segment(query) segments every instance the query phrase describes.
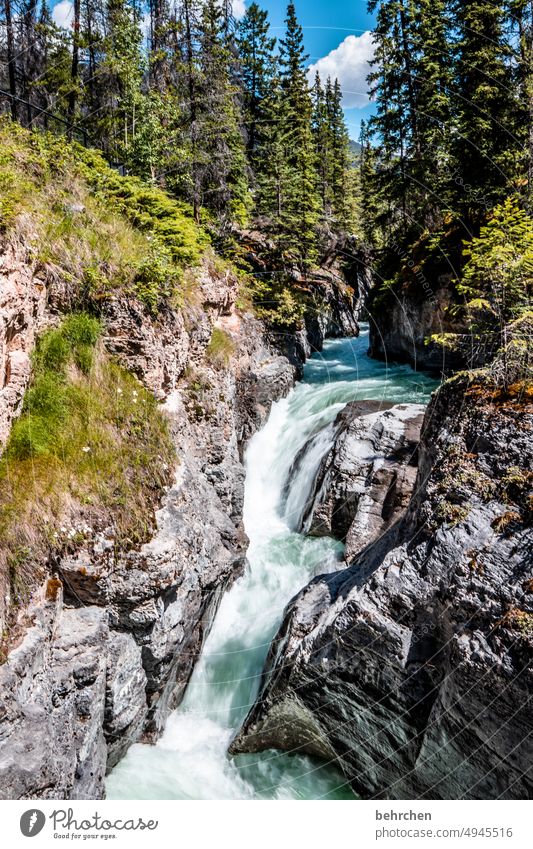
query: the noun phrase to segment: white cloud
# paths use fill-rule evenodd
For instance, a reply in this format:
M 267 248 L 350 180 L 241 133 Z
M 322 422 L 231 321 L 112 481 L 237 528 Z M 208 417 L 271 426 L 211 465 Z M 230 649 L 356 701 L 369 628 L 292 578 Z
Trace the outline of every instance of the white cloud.
M 340 45 L 308 68 L 309 79 L 312 84 L 317 70 L 323 82 L 329 77 L 339 80 L 343 93 L 343 104 L 345 108 L 364 107 L 369 103 L 368 88 L 366 78 L 370 72 L 369 62 L 373 57 L 375 48 L 372 33 L 368 31 L 359 36 L 348 35 Z
M 235 18 L 239 20 L 244 16 L 246 11 L 245 4 L 244 0 L 232 0 L 232 11 Z
M 73 3 L 69 0 L 60 0 L 54 7 L 52 11 L 52 19 L 56 25 L 64 29 L 70 28 L 72 20 L 73 10 Z

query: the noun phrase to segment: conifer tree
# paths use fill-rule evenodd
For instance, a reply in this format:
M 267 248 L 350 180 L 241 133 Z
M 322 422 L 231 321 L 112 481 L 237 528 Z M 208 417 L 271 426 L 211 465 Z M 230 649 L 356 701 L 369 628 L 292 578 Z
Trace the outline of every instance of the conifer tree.
M 237 47 L 238 47 L 245 98 L 244 103 L 244 122 L 246 131 L 248 151 L 253 160 L 254 154 L 265 118 L 263 107 L 263 103 L 268 94 L 273 74 L 273 55 L 276 39 L 269 36 L 268 14 L 254 2 L 248 8 L 238 27 Z
M 313 88 L 313 105 L 312 126 L 315 146 L 318 181 L 317 185 L 322 207 L 322 217 L 326 220 L 331 216 L 331 153 L 330 146 L 331 140 L 329 115 L 328 110 L 327 95 L 322 84 L 319 73 L 317 71 Z M 331 90 L 331 84 L 328 77 L 327 85 Z
M 450 40 L 450 30 L 448 12 L 448 0 L 418 0 L 414 8 L 413 19 L 413 55 L 412 62 L 415 72 L 416 92 L 418 148 L 412 167 L 413 182 L 412 191 L 417 203 L 417 220 L 424 226 L 437 225 L 443 209 L 450 204 L 450 176 L 453 170 L 450 147 L 452 116 L 451 98 L 453 83 L 453 73 L 452 68 L 453 50 Z
M 200 63 L 202 78 L 200 105 L 201 113 L 201 130 L 198 141 L 198 157 L 199 181 L 202 205 L 217 213 L 220 221 L 235 220 L 242 224 L 246 221 L 250 204 L 244 140 L 240 130 L 240 118 L 236 91 L 230 78 L 231 56 L 225 33 L 225 20 L 221 9 L 216 0 L 205 0 L 201 23 L 200 46 Z
M 105 58 L 100 66 L 99 81 L 100 88 L 105 91 L 99 96 L 102 103 L 97 123 L 104 147 L 112 157 L 121 161 L 128 160 L 131 145 L 136 133 L 142 98 L 141 88 L 144 71 L 144 61 L 141 49 L 142 37 L 136 12 L 131 4 L 130 0 L 108 0 L 107 13 L 107 30 L 103 45 Z
M 533 208 L 533 4 L 532 0 L 510 0 L 508 10 L 508 25 L 514 50 L 514 78 L 517 84 L 517 91 L 514 97 L 514 103 L 513 126 L 523 147 L 524 153 L 523 161 L 525 172 L 527 176 L 527 192 L 529 208 Z
M 312 111 L 312 102 L 305 72 L 305 63 L 308 58 L 304 50 L 302 29 L 297 20 L 294 4 L 288 3 L 285 38 L 280 41 L 280 72 L 283 97 L 283 110 L 282 114 L 290 179 L 285 187 L 282 214 L 283 225 L 280 239 L 285 251 L 295 255 L 304 267 L 311 265 L 316 257 L 316 226 L 318 222 L 319 201 L 316 174 L 316 158 L 311 127 Z
M 457 203 L 465 216 L 476 219 L 489 206 L 510 191 L 513 183 L 517 150 L 510 119 L 510 73 L 508 65 L 509 49 L 503 38 L 503 5 L 483 0 L 456 0 L 454 5 L 455 21 L 458 29 L 457 58 L 454 84 L 461 98 L 457 106 L 457 131 L 454 135 L 453 149 L 462 184 L 469 188 L 459 193 Z
M 347 230 L 351 229 L 352 224 L 350 212 L 350 188 L 349 184 L 350 166 L 349 138 L 342 107 L 342 93 L 338 79 L 336 79 L 330 88 L 328 112 L 329 118 L 329 128 L 331 140 L 331 182 L 332 206 L 335 219 L 340 227 Z
M 282 233 L 284 219 L 283 215 L 286 197 L 286 191 L 290 178 L 290 173 L 287 155 L 288 137 L 286 118 L 284 111 L 284 95 L 278 70 L 275 68 L 270 85 L 270 89 L 263 101 L 262 108 L 264 121 L 255 159 L 255 171 L 257 186 L 255 196 L 255 213 L 260 218 L 266 219 L 264 226 L 269 226 L 270 233 L 275 237 Z

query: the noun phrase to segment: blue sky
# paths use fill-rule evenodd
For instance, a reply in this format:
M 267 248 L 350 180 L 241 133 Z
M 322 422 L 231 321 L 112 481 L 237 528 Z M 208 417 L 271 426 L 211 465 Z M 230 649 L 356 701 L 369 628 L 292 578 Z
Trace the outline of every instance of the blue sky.
M 345 114 L 351 138 L 358 140 L 361 119 L 369 117 L 374 107 L 368 103 L 366 77 L 368 70 L 368 62 L 372 53 L 372 41 L 369 33 L 373 25 L 373 19 L 366 10 L 367 0 L 295 0 L 296 12 L 302 27 L 312 75 L 317 68 L 325 81 L 326 76 L 338 77 L 343 89 Z M 279 38 L 283 35 L 287 0 L 256 0 L 259 4 L 268 11 L 273 35 Z M 68 27 L 72 18 L 72 0 L 52 0 L 55 21 L 59 24 Z M 234 12 L 238 18 L 244 13 L 246 0 L 233 0 Z
M 373 27 L 373 16 L 368 14 L 366 0 L 294 0 L 299 21 L 303 28 L 305 43 L 311 65 L 318 68 L 322 76 L 338 76 L 344 91 L 345 113 L 351 138 L 358 139 L 361 120 L 372 114 L 373 108 L 366 95 L 367 86 L 365 80 L 368 70 L 368 63 L 372 50 L 371 40 L 368 33 Z M 259 4 L 268 10 L 273 34 L 278 37 L 283 35 L 287 0 L 256 0 Z

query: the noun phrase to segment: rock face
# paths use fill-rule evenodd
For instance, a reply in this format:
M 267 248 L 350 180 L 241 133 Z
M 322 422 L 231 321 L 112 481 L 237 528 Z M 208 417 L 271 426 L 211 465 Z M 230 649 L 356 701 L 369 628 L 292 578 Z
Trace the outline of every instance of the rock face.
M 31 374 L 30 354 L 37 334 L 45 324 L 46 289 L 44 284 L 36 275 L 32 267 L 26 263 L 24 253 L 9 245 L 0 255 L 0 452 L 7 439 L 12 421 L 20 410 L 25 390 Z
M 397 293 L 389 293 L 375 296 L 368 309 L 370 322 L 369 355 L 377 359 L 411 363 L 415 368 L 447 373 L 464 366 L 466 362 L 462 353 L 455 353 L 429 340 L 432 335 L 438 335 L 458 329 L 450 321 L 447 311 L 452 302 L 451 280 L 446 276 L 442 276 L 433 290 L 425 280 L 423 286 L 415 286 Z
M 115 765 L 133 741 L 157 738 L 169 713 L 181 699 L 224 590 L 242 571 L 247 541 L 242 528 L 244 469 L 242 459 L 247 440 L 265 420 L 272 402 L 285 395 L 293 385 L 309 346 L 304 334 L 300 340 L 286 338 L 282 348 L 259 321 L 235 308 L 237 289 L 235 278 L 206 267 L 199 277 L 195 303 L 180 313 L 167 308 L 154 320 L 136 300 L 113 297 L 102 306 L 106 348 L 165 404 L 179 457 L 173 481 L 156 516 L 156 533 L 139 549 L 117 550 L 112 531 L 85 533 L 75 548 L 52 565 L 48 582 L 33 593 L 29 607 L 21 611 L 17 628 L 19 641 L 0 668 L 0 793 L 3 798 L 102 798 L 106 769 Z M 30 373 L 29 356 L 35 333 L 58 320 L 66 295 L 58 285 L 42 290 L 22 257 L 12 258 L 10 286 L 1 307 L 4 321 L 0 363 L 11 370 L 6 391 L 0 397 L 0 429 L 4 435 L 18 410 Z M 209 345 L 215 327 L 226 339 L 226 354 L 218 357 Z M 24 353 L 22 378 L 14 385 L 12 361 L 17 349 Z
M 292 601 L 269 653 L 260 696 L 232 746 L 232 752 L 257 751 L 272 747 L 311 753 L 337 762 L 358 793 L 365 798 L 531 798 L 533 746 L 533 536 L 531 528 L 532 441 L 533 410 L 521 398 L 492 393 L 461 375 L 444 385 L 430 405 L 425 418 L 415 492 L 406 516 L 352 562 L 348 570 L 316 578 Z
M 0 669 L 0 785 L 3 798 L 98 798 L 103 795 L 105 770 L 115 764 L 133 741 L 157 737 L 169 713 L 179 702 L 224 590 L 242 571 L 247 543 L 241 524 L 244 475 L 242 455 L 246 441 L 264 421 L 273 401 L 290 391 L 299 366 L 280 354 L 257 319 L 235 310 L 236 282 L 230 276 L 214 279 L 206 272 L 200 277 L 198 303 L 184 315 L 170 310 L 153 320 L 136 301 L 112 299 L 104 309 L 106 347 L 165 403 L 177 447 L 178 461 L 174 480 L 156 517 L 156 535 L 139 549 L 116 550 L 112 531 L 86 535 L 75 551 L 54 564 L 49 583 L 33 594 L 30 607 L 21 612 L 16 631 L 23 635 Z M 25 333 L 16 344 L 24 345 L 27 371 L 16 392 L 20 400 L 29 374 L 29 352 L 38 323 L 25 314 Z M 226 363 L 210 355 L 208 347 L 214 328 L 227 335 L 230 354 Z M 29 311 L 46 326 L 55 320 L 40 302 Z M 16 403 L 4 422 L 16 413 Z
M 333 445 L 321 462 L 301 528 L 302 532 L 315 536 L 332 536 L 346 543 L 345 556 L 349 561 L 357 552 L 373 542 L 405 512 L 416 478 L 418 444 L 425 407 L 413 404 L 393 405 L 378 401 L 356 401 L 348 404 L 339 414 L 334 424 L 335 434 Z

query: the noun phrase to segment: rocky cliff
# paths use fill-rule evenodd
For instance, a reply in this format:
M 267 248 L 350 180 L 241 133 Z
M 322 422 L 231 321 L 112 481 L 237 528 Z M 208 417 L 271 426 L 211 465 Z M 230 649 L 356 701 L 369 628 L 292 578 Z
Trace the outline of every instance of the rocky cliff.
M 233 752 L 256 751 L 271 747 L 314 754 L 338 764 L 357 792 L 365 798 L 531 798 L 533 655 L 532 423 L 531 381 L 518 374 L 502 381 L 502 360 L 482 373 L 460 374 L 442 387 L 426 411 L 415 490 L 405 517 L 354 558 L 348 570 L 316 578 L 291 602 L 267 660 L 261 693 L 232 747 Z M 346 487 L 335 474 L 334 487 Z
M 114 764 L 132 741 L 161 730 L 167 714 L 180 699 L 221 594 L 242 568 L 246 542 L 240 519 L 244 476 L 241 454 L 246 439 L 264 419 L 273 400 L 288 392 L 297 370 L 267 339 L 264 327 L 251 316 L 235 311 L 236 283 L 232 276 L 214 277 L 207 269 L 199 282 L 198 306 L 186 314 L 169 310 L 154 320 L 136 299 L 110 299 L 104 314 L 106 348 L 164 402 L 179 455 L 175 476 L 158 511 L 156 535 L 143 546 L 117 552 L 112 531 L 84 533 L 82 542 L 52 565 L 46 583 L 34 589 L 29 606 L 18 613 L 18 643 L 0 669 L 1 707 L 0 773 L 3 797 L 101 797 L 106 764 Z M 26 365 L 20 376 L 12 367 L 7 377 L 2 407 L 5 424 L 16 414 L 30 371 L 29 353 L 36 330 L 57 320 L 53 305 L 61 295 L 49 289 L 46 300 L 42 287 L 25 265 L 9 254 L 8 274 L 3 342 L 8 362 L 21 350 Z M 216 328 L 227 344 L 223 358 L 209 347 Z
M 264 421 L 273 401 L 288 393 L 311 346 L 305 332 L 276 336 L 251 314 L 236 308 L 237 282 L 234 275 L 207 262 L 197 276 L 195 300 L 185 311 L 164 307 L 156 317 L 135 297 L 117 293 L 100 304 L 106 350 L 163 403 L 177 451 L 177 466 L 155 518 L 155 528 L 143 545 L 118 546 L 111 527 L 81 527 L 74 514 L 62 531 L 71 543 L 46 566 L 44 580 L 37 573 L 28 602 L 20 605 L 6 660 L 0 668 L 0 785 L 3 798 L 98 798 L 103 795 L 105 771 L 116 763 L 133 741 L 158 736 L 169 712 L 179 703 L 223 592 L 243 568 L 246 546 L 241 520 L 244 474 L 242 458 L 246 441 Z M 31 374 L 30 354 L 37 333 L 57 323 L 69 304 L 69 294 L 61 279 L 44 286 L 22 250 L 8 249 L 3 260 L 1 347 L 4 376 L 0 413 L 3 440 L 19 408 Z
M 408 404 L 392 405 L 382 401 L 356 401 L 348 404 L 339 414 L 334 424 L 335 434 L 332 447 L 322 459 L 301 523 L 301 531 L 313 536 L 332 536 L 345 542 L 345 557 L 348 561 L 363 548 L 378 539 L 404 512 L 412 492 L 416 476 L 418 444 L 424 411 L 423 405 Z
M 424 278 L 404 287 L 397 286 L 375 292 L 368 308 L 370 323 L 370 335 L 369 354 L 376 359 L 409 363 L 416 368 L 448 373 L 465 365 L 469 351 L 454 351 L 431 339 L 457 330 L 456 322 L 450 317 L 449 309 L 455 302 L 452 281 L 449 275 L 442 275 L 432 287 Z

